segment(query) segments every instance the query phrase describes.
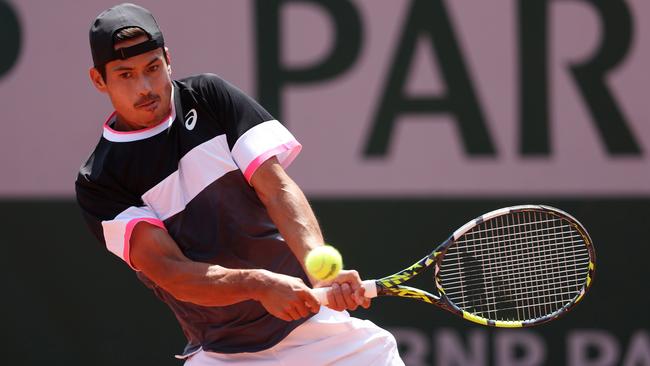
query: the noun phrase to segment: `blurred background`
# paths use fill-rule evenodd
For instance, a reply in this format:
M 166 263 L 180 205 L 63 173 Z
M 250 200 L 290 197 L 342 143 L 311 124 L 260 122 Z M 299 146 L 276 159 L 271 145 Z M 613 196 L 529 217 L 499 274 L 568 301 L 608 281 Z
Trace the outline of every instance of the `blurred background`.
M 598 254 L 594 287 L 576 309 L 561 320 L 532 329 L 496 330 L 479 327 L 424 304 L 396 299 L 377 299 L 370 310 L 354 312 L 394 331 L 406 365 L 513 365 L 650 366 L 650 298 L 648 294 L 650 235 L 650 4 L 645 0 L 499 0 L 495 1 L 449 0 L 240 0 L 164 2 L 141 0 L 156 17 L 170 49 L 174 78 L 205 72 L 216 73 L 253 96 L 292 131 L 305 148 L 288 171 L 307 194 L 322 225 L 327 241 L 341 249 L 346 265 L 369 279 L 397 271 L 424 255 L 468 220 L 500 206 L 541 202 L 570 212 L 590 230 Z M 2 299 L 0 306 L 3 365 L 181 365 L 173 356 L 184 348 L 184 337 L 171 312 L 138 281 L 130 268 L 90 237 L 73 197 L 76 172 L 100 137 L 102 123 L 112 110 L 108 99 L 94 90 L 87 75 L 91 62 L 87 32 L 94 17 L 116 3 L 103 0 L 74 1 L 0 0 L 0 256 Z

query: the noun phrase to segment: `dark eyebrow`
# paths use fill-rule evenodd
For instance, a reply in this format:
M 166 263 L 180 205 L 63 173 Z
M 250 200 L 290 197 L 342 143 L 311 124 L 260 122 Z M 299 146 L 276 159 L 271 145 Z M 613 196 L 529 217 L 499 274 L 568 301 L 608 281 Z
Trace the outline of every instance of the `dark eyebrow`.
M 155 57 L 146 65 L 147 67 L 151 65 L 160 59 L 159 58 L 157 55 L 156 57 Z
M 112 69 L 114 71 L 126 71 L 133 70 L 133 68 L 125 66 L 119 66 Z
M 114 72 L 121 71 L 129 71 L 134 69 L 132 67 L 124 66 L 118 66 L 112 69 Z M 151 61 L 149 61 L 145 67 L 148 67 L 154 63 L 159 60 L 159 56 L 155 56 Z

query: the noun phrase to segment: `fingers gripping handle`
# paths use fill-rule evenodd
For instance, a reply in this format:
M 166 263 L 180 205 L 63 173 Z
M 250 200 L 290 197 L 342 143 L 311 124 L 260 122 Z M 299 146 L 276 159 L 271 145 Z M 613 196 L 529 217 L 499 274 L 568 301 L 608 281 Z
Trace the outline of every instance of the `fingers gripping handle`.
M 365 290 L 364 296 L 368 298 L 373 298 L 377 297 L 377 288 L 374 280 L 366 280 L 362 282 L 362 286 Z M 328 301 L 327 294 L 331 287 L 323 287 L 321 288 L 317 288 L 313 289 L 313 293 L 322 305 L 328 305 Z

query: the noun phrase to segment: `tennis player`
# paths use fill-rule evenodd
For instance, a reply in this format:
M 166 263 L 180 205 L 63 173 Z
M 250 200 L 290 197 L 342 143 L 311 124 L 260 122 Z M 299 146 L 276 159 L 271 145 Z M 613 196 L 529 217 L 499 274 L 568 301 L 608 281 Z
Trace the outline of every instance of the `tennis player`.
M 101 139 L 85 164 L 81 168 L 76 181 L 77 199 L 90 230 L 110 251 L 125 261 L 142 281 L 173 310 L 188 341 L 182 356 L 186 365 L 229 365 L 237 362 L 249 365 L 402 365 L 393 336 L 369 321 L 352 318 L 346 311 L 369 306 L 357 271 L 345 270 L 333 281 L 328 297 L 330 309 L 320 305 L 309 287 L 316 283 L 305 273 L 303 259 L 308 250 L 323 244 L 322 232 L 304 195 L 284 171 L 302 148 L 292 134 L 251 98 L 216 75 L 204 74 L 172 81 L 170 55 L 156 21 L 146 9 L 132 4 L 122 4 L 100 13 L 90 28 L 90 45 L 94 64 L 89 73 L 94 87 L 108 96 L 115 110 L 105 122 Z

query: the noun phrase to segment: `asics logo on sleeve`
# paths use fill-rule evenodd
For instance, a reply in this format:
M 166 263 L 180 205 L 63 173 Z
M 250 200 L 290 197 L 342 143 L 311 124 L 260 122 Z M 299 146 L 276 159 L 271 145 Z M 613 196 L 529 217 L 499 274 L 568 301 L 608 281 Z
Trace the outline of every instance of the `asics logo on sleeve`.
M 197 120 L 197 113 L 195 109 L 191 109 L 185 116 L 185 126 L 189 131 L 193 130 L 196 124 Z

